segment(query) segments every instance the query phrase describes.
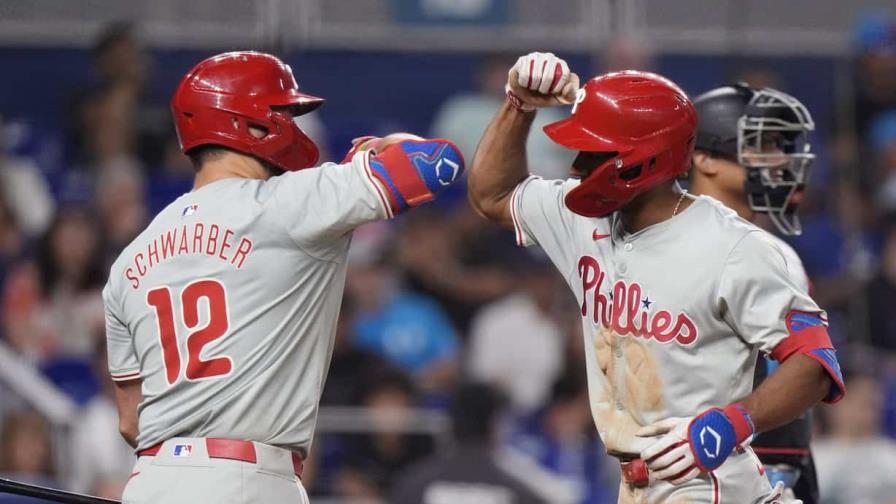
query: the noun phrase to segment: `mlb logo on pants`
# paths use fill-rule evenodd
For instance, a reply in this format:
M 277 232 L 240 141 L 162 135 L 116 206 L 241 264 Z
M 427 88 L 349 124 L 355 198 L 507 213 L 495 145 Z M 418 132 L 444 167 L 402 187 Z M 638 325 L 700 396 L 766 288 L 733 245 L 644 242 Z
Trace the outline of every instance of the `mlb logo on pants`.
M 179 444 L 174 446 L 174 456 L 179 457 L 189 457 L 192 453 L 192 444 Z

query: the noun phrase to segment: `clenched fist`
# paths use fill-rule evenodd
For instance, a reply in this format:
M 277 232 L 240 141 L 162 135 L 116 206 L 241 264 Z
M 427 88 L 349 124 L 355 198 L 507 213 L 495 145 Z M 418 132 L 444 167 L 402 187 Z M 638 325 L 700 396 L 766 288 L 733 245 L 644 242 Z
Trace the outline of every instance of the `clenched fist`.
M 545 53 L 533 52 L 519 58 L 509 72 L 508 81 L 505 90 L 509 101 L 518 109 L 524 111 L 531 111 L 536 108 L 570 104 L 574 101 L 579 85 L 579 78 L 575 73 L 571 73 L 566 62 L 551 53 Z

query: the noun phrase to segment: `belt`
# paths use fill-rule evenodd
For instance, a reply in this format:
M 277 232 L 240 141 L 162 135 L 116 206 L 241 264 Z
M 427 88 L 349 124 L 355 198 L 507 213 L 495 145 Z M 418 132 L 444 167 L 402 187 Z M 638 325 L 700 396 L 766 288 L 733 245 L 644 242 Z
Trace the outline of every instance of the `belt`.
M 619 456 L 620 463 L 623 482 L 638 488 L 642 488 L 648 486 L 649 480 L 648 470 L 645 461 L 637 456 L 631 457 Z
M 227 459 L 241 461 L 251 463 L 257 463 L 256 451 L 254 443 L 250 441 L 233 440 L 216 438 L 205 438 L 208 458 Z M 301 478 L 303 470 L 303 460 L 301 456 L 295 452 L 291 452 L 293 467 L 295 475 Z M 144 449 L 137 452 L 138 457 L 143 456 L 156 456 L 162 447 L 162 442 Z

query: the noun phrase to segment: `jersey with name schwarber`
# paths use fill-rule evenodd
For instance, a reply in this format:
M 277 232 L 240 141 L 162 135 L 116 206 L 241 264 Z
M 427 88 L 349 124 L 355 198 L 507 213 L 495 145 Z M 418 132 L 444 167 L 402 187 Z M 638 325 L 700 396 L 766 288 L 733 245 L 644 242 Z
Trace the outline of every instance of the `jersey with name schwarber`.
M 783 255 L 769 235 L 710 197 L 700 196 L 676 216 L 632 234 L 624 232 L 618 213 L 605 218 L 586 218 L 565 208 L 564 195 L 579 183 L 575 180 L 543 180 L 532 176 L 517 186 L 510 203 L 518 242 L 522 245 L 540 244 L 566 279 L 580 305 L 583 323 L 590 401 L 595 423 L 609 453 L 637 454 L 653 440 L 633 435 L 639 427 L 665 418 L 693 416 L 710 407 L 722 407 L 751 393 L 758 353 L 769 353 L 790 335 L 786 321 L 791 312 L 802 312 L 825 321 L 825 314 L 792 278 Z
M 139 407 L 139 449 L 146 448 L 175 436 L 212 437 L 252 440 L 306 452 L 313 434 L 320 394 L 332 352 L 334 333 L 346 275 L 346 257 L 352 230 L 364 222 L 387 218 L 391 213 L 380 187 L 374 183 L 365 151 L 343 166 L 330 163 L 264 180 L 234 178 L 216 181 L 174 200 L 123 252 L 113 266 L 104 294 L 110 372 L 116 381 L 142 378 L 143 401 Z

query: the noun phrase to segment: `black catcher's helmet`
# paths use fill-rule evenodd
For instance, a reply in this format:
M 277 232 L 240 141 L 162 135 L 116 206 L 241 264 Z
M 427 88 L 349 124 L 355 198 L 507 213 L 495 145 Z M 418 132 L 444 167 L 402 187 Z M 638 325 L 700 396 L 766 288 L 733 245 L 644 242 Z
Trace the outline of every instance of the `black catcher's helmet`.
M 814 123 L 806 107 L 794 97 L 771 88 L 754 89 L 743 83 L 714 89 L 701 95 L 694 100 L 698 115 L 696 149 L 729 156 L 747 169 L 746 195 L 751 209 L 756 212 L 767 213 L 780 231 L 787 235 L 799 234 L 801 230 L 793 195 L 803 189 L 808 180 L 811 163 L 814 158 L 808 139 L 808 133 L 814 129 Z

